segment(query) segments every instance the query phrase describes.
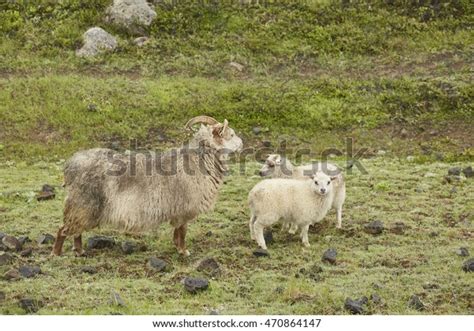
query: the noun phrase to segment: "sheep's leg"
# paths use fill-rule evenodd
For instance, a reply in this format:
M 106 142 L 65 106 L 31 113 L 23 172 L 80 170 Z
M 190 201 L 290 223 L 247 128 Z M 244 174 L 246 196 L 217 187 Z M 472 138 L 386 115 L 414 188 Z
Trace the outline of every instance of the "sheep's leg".
M 58 231 L 57 234 L 51 255 L 60 256 L 62 252 L 62 248 L 66 237 L 63 233 L 64 227 L 63 225 Z
M 174 242 L 179 253 L 185 256 L 189 256 L 190 254 L 188 250 L 186 249 L 185 238 L 187 230 L 187 224 L 184 224 L 179 227 L 175 228 L 174 233 Z
M 254 229 L 254 224 L 256 220 L 256 217 L 253 215 L 252 214 L 249 221 L 250 235 L 252 240 L 256 240 Z
M 264 235 L 263 230 L 264 232 L 264 227 L 261 223 L 257 221 L 254 225 L 254 230 L 256 238 L 258 244 L 261 248 L 266 250 L 267 248 L 264 237 Z
M 83 256 L 84 252 L 83 254 L 82 239 L 82 235 L 77 235 L 79 236 L 74 237 L 74 245 L 73 250 L 76 256 L 81 257 L 79 256 Z
M 292 223 L 289 230 L 288 231 L 289 233 L 295 235 L 299 228 L 298 225 L 297 225 L 293 223 Z
M 338 206 L 336 211 L 337 215 L 337 223 L 336 228 L 341 229 L 342 227 L 342 205 L 341 205 L 339 206 Z
M 308 236 L 309 224 L 304 226 L 303 225 L 301 232 L 301 236 L 302 242 L 305 247 L 310 247 L 309 240 L 308 241 Z

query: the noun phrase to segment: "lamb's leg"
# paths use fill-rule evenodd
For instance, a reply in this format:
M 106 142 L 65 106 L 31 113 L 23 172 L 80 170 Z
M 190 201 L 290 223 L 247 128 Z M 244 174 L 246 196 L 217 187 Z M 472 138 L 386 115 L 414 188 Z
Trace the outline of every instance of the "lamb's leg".
M 60 256 L 62 252 L 62 248 L 66 237 L 67 236 L 63 235 L 64 226 L 63 226 L 58 230 L 57 234 L 51 255 Z
M 187 230 L 187 224 L 184 224 L 179 227 L 175 228 L 174 233 L 174 242 L 176 246 L 179 253 L 185 256 L 189 256 L 190 254 L 188 250 L 186 249 L 185 238 Z
M 254 224 L 256 220 L 256 217 L 253 215 L 252 214 L 249 221 L 250 235 L 252 240 L 256 240 L 254 229 Z
M 257 220 L 256 224 L 255 222 L 254 225 L 254 230 L 256 238 L 258 244 L 261 248 L 266 250 L 267 248 L 264 237 L 264 226 Z
M 345 199 L 346 192 L 345 191 L 345 183 L 341 183 L 337 188 L 336 195 L 333 202 L 333 206 L 336 210 L 337 221 L 336 228 L 342 228 L 342 209 Z
M 341 205 L 339 206 L 338 206 L 336 210 L 337 216 L 337 223 L 336 228 L 341 229 L 342 227 L 342 205 Z
M 301 230 L 301 236 L 302 242 L 305 247 L 310 247 L 309 240 L 308 241 L 308 236 L 309 224 L 304 226 L 303 226 Z
M 82 239 L 82 235 L 77 235 L 79 236 L 74 237 L 74 246 L 73 250 L 76 256 L 81 257 L 79 256 L 83 256 L 84 252 L 83 254 Z

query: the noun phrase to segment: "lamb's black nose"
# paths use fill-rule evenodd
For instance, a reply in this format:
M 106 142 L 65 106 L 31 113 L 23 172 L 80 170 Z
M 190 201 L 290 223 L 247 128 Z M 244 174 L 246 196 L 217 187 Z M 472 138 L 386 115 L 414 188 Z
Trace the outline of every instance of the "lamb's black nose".
M 259 171 L 259 174 L 262 178 L 264 176 L 264 172 L 263 171 Z
M 325 192 L 326 194 L 326 189 L 325 188 L 321 188 L 320 191 L 320 192 L 324 194 Z

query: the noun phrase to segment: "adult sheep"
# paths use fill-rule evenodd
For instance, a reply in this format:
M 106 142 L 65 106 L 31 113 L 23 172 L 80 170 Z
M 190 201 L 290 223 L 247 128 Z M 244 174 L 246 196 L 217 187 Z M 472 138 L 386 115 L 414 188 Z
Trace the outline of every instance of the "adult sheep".
M 162 153 L 137 153 L 121 154 L 108 149 L 92 149 L 76 153 L 66 162 L 64 173 L 66 196 L 64 212 L 64 224 L 58 231 L 52 254 L 61 255 L 63 243 L 68 235 L 74 237 L 74 250 L 77 256 L 83 254 L 81 236 L 83 232 L 99 226 L 108 225 L 125 231 L 138 233 L 155 229 L 163 223 L 168 222 L 174 229 L 174 242 L 180 254 L 189 255 L 185 242 L 187 225 L 200 214 L 213 208 L 226 168 L 224 161 L 227 155 L 242 148 L 242 141 L 228 125 L 227 119 L 222 123 L 209 116 L 198 116 L 188 121 L 185 128 L 189 129 L 196 124 L 202 124 L 188 144 L 181 148 Z
M 319 172 L 325 173 L 333 178 L 333 184 L 334 198 L 331 206 L 336 210 L 337 228 L 342 228 L 342 208 L 345 201 L 346 193 L 345 180 L 340 168 L 331 163 L 325 162 L 314 162 L 310 164 L 298 166 L 294 166 L 289 160 L 277 154 L 270 154 L 267 158 L 259 173 L 261 177 L 278 178 L 307 179 Z M 296 233 L 297 227 L 293 224 L 290 229 L 290 233 Z

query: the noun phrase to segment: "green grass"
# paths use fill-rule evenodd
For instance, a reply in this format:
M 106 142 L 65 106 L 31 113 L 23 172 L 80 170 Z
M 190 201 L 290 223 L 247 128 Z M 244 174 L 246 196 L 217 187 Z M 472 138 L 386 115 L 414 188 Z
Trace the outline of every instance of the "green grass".
M 171 228 L 165 224 L 159 231 L 132 238 L 108 229 L 97 229 L 85 235 L 103 234 L 113 236 L 120 240 L 137 240 L 147 244 L 148 252 L 124 255 L 117 249 L 97 251 L 89 258 L 75 258 L 70 250 L 72 243 L 66 242 L 64 256 L 57 258 L 49 258 L 50 246 L 40 247 L 35 243 L 27 244 L 35 249 L 32 258 L 17 258 L 12 265 L 0 267 L 0 273 L 24 264 L 39 265 L 44 273 L 32 279 L 9 282 L 2 281 L 7 298 L 0 308 L 2 315 L 23 313 L 17 305 L 18 298 L 26 296 L 41 300 L 44 304 L 39 314 L 105 314 L 117 312 L 129 314 L 206 314 L 212 309 L 224 314 L 346 314 L 343 305 L 346 297 L 353 298 L 376 293 L 382 297 L 383 305 L 368 304 L 367 311 L 374 314 L 419 314 L 406 306 L 411 295 L 418 294 L 427 307 L 423 314 L 473 314 L 471 275 L 460 268 L 465 258 L 457 256 L 454 251 L 463 245 L 473 252 L 471 224 L 473 219 L 472 185 L 471 178 L 451 185 L 443 184 L 442 179 L 451 165 L 440 163 L 418 165 L 388 158 L 377 158 L 363 162 L 368 171 L 367 176 L 355 171 L 347 176 L 347 198 L 344 210 L 343 230 L 335 230 L 335 212 L 331 211 L 318 229 L 310 231 L 310 249 L 303 249 L 298 237 L 281 232 L 278 225 L 273 229 L 274 243 L 269 245 L 270 258 L 254 258 L 251 251 L 257 246 L 249 237 L 246 198 L 248 191 L 260 179 L 255 176 L 256 164 L 251 163 L 244 176 L 239 174 L 237 165 L 223 187 L 215 211 L 201 217 L 190 226 L 187 243 L 192 254 L 188 259 L 178 256 L 171 241 Z M 63 191 L 53 201 L 37 202 L 31 195 L 44 183 L 58 185 L 62 183 L 60 164 L 41 163 L 31 166 L 1 163 L 0 172 L 3 179 L 0 190 L 21 192 L 0 197 L 2 231 L 15 235 L 27 235 L 34 239 L 43 232 L 54 233 L 61 223 Z M 213 257 L 221 264 L 222 274 L 210 279 L 210 289 L 194 296 L 186 292 L 180 280 L 187 275 L 207 276 L 195 270 L 197 265 L 204 257 Z M 170 271 L 157 275 L 148 275 L 145 268 L 146 259 L 151 256 L 161 257 L 171 265 Z M 386 229 L 381 236 L 365 234 L 363 225 L 376 219 L 384 222 Z M 323 253 L 329 246 L 338 250 L 337 264 L 333 266 L 320 262 Z M 303 268 L 308 270 L 314 265 L 322 266 L 321 280 L 316 281 L 299 271 Z M 126 303 L 126 308 L 109 304 L 111 290 L 118 292 Z M 403 236 L 388 231 L 396 222 L 404 222 L 408 228 Z M 78 273 L 82 265 L 94 265 L 100 271 L 94 275 Z M 426 283 L 438 284 L 437 289 L 423 289 Z M 450 193 L 452 186 L 456 187 L 457 193 Z M 427 172 L 434 173 L 434 177 L 424 176 Z

